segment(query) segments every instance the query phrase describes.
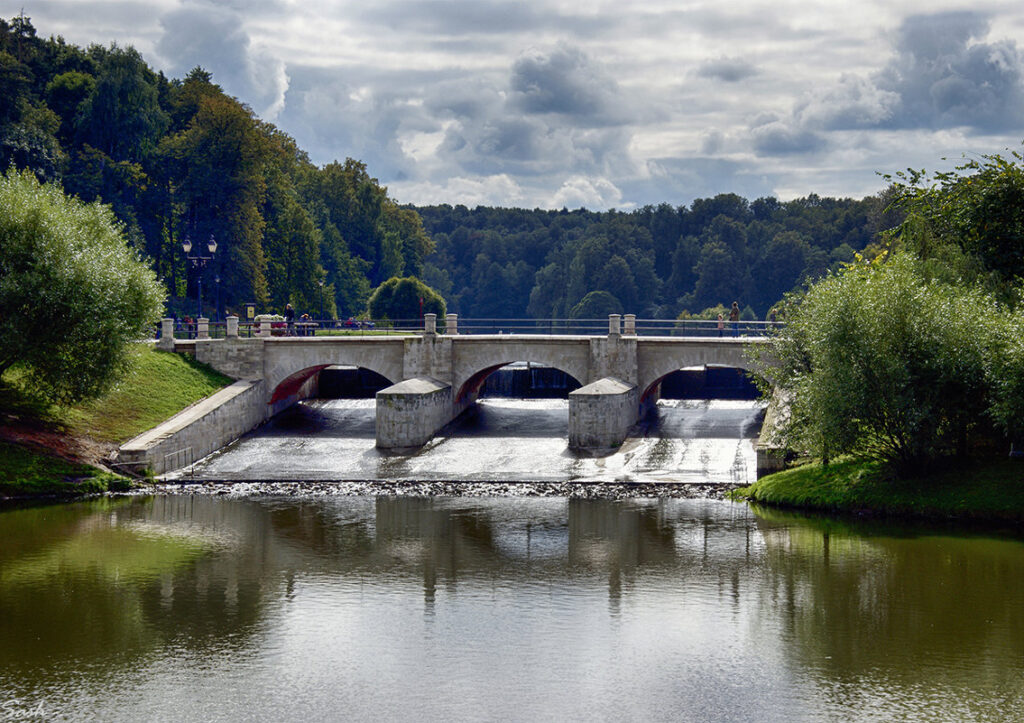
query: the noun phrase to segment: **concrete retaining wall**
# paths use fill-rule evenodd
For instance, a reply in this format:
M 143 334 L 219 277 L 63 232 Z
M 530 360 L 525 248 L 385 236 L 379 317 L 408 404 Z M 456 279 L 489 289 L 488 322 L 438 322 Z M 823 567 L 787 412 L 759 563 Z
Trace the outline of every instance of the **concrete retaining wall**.
M 777 390 L 773 394 L 766 411 L 759 438 L 755 446 L 756 458 L 756 477 L 761 477 L 786 468 L 786 451 L 781 442 L 780 429 L 783 423 L 788 419 L 789 413 L 788 400 Z
M 266 403 L 266 390 L 263 381 L 236 381 L 235 383 L 185 409 L 156 427 L 122 445 L 118 452 L 118 461 L 140 473 L 148 468 L 155 474 L 160 475 L 188 465 L 217 450 L 264 422 L 270 415 L 270 408 Z
M 451 385 L 429 378 L 423 377 L 405 380 L 376 393 L 376 447 L 384 449 L 401 449 L 421 446 L 429 441 L 433 435 L 453 418 L 453 402 Z
M 569 394 L 569 448 L 593 451 L 602 451 L 616 448 L 622 444 L 632 426 L 636 423 L 638 415 L 639 392 L 637 387 L 615 378 L 608 377 L 587 385 Z

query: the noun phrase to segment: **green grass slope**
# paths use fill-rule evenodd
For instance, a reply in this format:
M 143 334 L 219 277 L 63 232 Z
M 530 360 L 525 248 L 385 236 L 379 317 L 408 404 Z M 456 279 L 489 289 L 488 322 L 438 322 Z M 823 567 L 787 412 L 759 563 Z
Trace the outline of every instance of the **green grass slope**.
M 1024 520 L 1024 460 L 997 459 L 976 462 L 909 479 L 898 479 L 886 467 L 877 462 L 846 460 L 834 462 L 827 467 L 814 463 L 769 475 L 750 486 L 732 492 L 733 499 L 745 499 L 769 506 L 912 517 Z

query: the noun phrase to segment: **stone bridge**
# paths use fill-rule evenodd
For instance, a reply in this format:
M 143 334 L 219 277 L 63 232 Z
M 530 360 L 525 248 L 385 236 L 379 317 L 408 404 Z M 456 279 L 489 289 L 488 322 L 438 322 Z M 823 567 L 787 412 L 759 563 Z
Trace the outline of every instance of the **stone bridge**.
M 751 369 L 748 348 L 766 343 L 766 337 L 708 337 L 636 336 L 634 317 L 611 315 L 606 336 L 526 334 L 458 334 L 457 317 L 449 314 L 444 335 L 437 333 L 434 315 L 426 315 L 424 332 L 406 335 L 273 337 L 268 326 L 255 338 L 239 338 L 237 319 L 229 319 L 227 339 L 205 339 L 202 326 L 193 347 L 196 359 L 247 385 L 237 414 L 224 415 L 259 423 L 301 399 L 315 395 L 319 372 L 330 365 L 349 365 L 373 370 L 392 384 L 377 393 L 376 445 L 383 449 L 417 448 L 474 403 L 486 377 L 508 363 L 523 361 L 556 368 L 575 378 L 582 386 L 569 395 L 569 447 L 597 451 L 614 449 L 624 441 L 630 428 L 656 403 L 661 382 L 668 374 L 689 366 L 720 365 Z M 160 346 L 167 349 L 183 346 L 174 340 L 170 320 L 165 320 Z M 219 447 L 238 435 L 234 427 L 225 436 Z

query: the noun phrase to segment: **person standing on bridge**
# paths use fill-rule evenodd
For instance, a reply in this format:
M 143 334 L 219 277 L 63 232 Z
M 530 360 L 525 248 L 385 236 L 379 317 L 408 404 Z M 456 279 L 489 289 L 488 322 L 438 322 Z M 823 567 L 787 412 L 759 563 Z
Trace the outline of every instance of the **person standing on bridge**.
M 740 316 L 740 312 L 737 301 L 733 301 L 729 314 L 729 320 L 732 326 L 733 336 L 738 336 L 738 324 Z
M 290 336 L 294 334 L 294 324 L 295 312 L 290 303 L 287 303 L 285 309 L 284 316 L 287 326 L 286 334 Z
M 717 322 L 718 336 L 720 337 L 724 336 L 724 319 L 723 314 L 719 313 L 717 317 Z

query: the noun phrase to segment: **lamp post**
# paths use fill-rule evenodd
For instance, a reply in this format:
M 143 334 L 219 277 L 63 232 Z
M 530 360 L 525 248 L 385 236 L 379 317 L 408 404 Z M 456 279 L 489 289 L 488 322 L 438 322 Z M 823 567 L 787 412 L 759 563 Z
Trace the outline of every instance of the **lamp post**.
M 318 281 L 320 293 L 320 317 L 321 324 L 324 320 L 323 301 L 323 291 L 326 279 L 322 278 Z
M 192 268 L 197 270 L 197 319 L 202 317 L 202 294 L 201 290 L 202 278 L 202 270 L 205 266 L 212 259 L 217 247 L 217 243 L 211 233 L 207 246 L 210 256 L 204 256 L 200 255 L 194 256 L 189 255 L 192 249 L 192 242 L 187 235 L 182 243 L 182 247 L 185 253 L 187 260 L 191 262 Z
M 220 298 L 219 287 L 221 279 L 218 273 L 214 278 L 215 284 L 215 322 L 219 323 L 220 319 Z

